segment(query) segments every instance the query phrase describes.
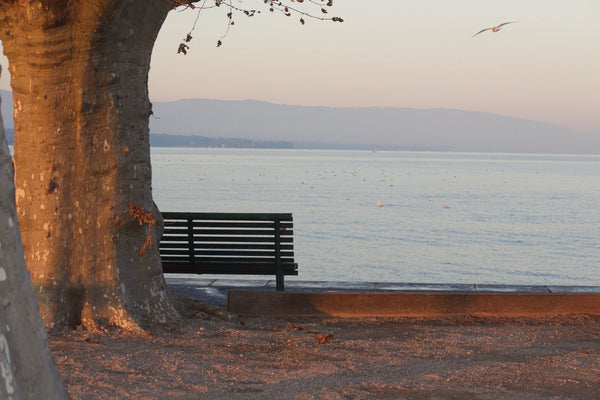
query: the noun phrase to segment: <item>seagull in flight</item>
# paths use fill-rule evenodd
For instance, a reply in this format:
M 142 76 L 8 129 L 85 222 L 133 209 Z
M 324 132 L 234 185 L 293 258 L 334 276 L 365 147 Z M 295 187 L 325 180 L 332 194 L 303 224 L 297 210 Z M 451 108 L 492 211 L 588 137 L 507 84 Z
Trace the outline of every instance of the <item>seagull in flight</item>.
M 497 32 L 500 31 L 503 26 L 511 23 L 515 23 L 517 21 L 513 21 L 511 22 L 506 22 L 501 24 L 494 27 L 486 28 L 476 33 L 473 37 L 478 35 L 483 32 L 490 30 L 493 32 Z

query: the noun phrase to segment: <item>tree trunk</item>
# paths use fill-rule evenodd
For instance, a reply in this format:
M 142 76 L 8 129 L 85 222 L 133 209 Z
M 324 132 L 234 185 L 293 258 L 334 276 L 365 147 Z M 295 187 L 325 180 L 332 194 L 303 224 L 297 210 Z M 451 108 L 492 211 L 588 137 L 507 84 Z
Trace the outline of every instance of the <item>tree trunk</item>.
M 44 399 L 68 399 L 59 379 L 53 359 L 49 349 L 43 324 L 39 316 L 39 310 L 25 264 L 16 212 L 12 162 L 6 141 L 0 115 L 0 371 L 1 375 L 0 386 L 0 399 L 27 399 L 31 400 Z
M 165 0 L 42 0 L 38 1 L 10 1 L 0 4 L 0 35 L 9 63 L 14 100 L 16 201 L 26 259 L 44 322 L 49 329 L 82 325 L 89 328 L 117 326 L 127 329 L 149 328 L 155 324 L 166 324 L 179 318 L 163 278 L 158 249 L 160 215 L 152 199 L 148 118 L 151 113 L 147 84 L 151 52 L 157 34 L 173 3 Z

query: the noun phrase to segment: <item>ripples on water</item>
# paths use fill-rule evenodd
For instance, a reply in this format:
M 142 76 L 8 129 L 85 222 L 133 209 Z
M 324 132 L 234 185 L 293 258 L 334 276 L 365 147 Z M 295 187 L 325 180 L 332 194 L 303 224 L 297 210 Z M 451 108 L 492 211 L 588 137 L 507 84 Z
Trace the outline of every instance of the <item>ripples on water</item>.
M 162 211 L 290 212 L 294 214 L 296 259 L 302 280 L 531 284 L 600 285 L 600 156 L 524 155 L 492 154 L 291 150 L 256 150 L 152 148 L 153 196 Z

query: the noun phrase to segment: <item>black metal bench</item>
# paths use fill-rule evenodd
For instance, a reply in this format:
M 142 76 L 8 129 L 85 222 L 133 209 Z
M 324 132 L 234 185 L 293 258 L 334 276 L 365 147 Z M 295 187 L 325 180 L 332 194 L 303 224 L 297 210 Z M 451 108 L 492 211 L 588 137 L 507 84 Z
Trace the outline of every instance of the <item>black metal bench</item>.
M 162 215 L 164 222 L 164 231 L 160 243 L 160 254 L 164 273 L 223 274 L 276 275 L 276 291 L 284 291 L 284 275 L 298 275 L 297 265 L 294 261 L 293 242 L 293 221 L 291 213 L 207 213 L 165 212 Z

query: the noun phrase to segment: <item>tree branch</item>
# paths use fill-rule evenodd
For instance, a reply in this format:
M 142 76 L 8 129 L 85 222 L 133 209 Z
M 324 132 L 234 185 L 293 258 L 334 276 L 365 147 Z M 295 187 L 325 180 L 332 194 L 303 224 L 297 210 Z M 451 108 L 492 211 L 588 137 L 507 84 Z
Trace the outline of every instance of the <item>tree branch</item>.
M 171 0 L 174 8 L 183 7 L 183 11 L 190 9 L 195 9 L 198 13 L 191 30 L 182 41 L 179 45 L 177 53 L 186 55 L 189 48 L 189 44 L 193 38 L 192 34 L 196 27 L 200 14 L 203 10 L 217 8 L 224 6 L 228 8 L 228 12 L 226 13 L 227 25 L 225 32 L 217 41 L 217 47 L 221 47 L 223 39 L 227 37 L 230 31 L 231 27 L 235 25 L 234 17 L 242 14 L 248 17 L 252 17 L 257 14 L 261 13 L 261 10 L 235 5 L 234 2 L 242 4 L 242 0 Z M 295 15 L 300 17 L 299 21 L 303 26 L 305 23 L 305 17 L 322 21 L 343 22 L 343 18 L 325 16 L 328 12 L 327 7 L 333 7 L 333 0 L 306 0 L 307 5 L 304 8 L 312 7 L 312 9 L 303 9 L 291 4 L 298 3 L 304 3 L 304 0 L 262 0 L 262 6 L 270 12 L 278 12 L 288 17 Z M 315 12 L 316 7 L 320 9 Z M 201 2 L 201 6 L 196 4 Z

